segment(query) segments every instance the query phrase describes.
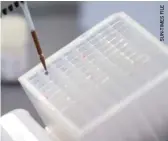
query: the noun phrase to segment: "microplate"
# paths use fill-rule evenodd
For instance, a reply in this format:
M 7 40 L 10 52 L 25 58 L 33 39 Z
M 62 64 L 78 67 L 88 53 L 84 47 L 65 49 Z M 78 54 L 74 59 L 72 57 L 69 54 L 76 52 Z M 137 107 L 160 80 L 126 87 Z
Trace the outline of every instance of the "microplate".
M 168 48 L 140 25 L 123 12 L 120 12 L 112 15 L 64 47 L 48 58 L 46 60 L 49 75 L 45 75 L 41 63 L 19 78 L 19 80 L 38 112 L 40 105 L 37 109 L 37 103 L 44 107 L 40 117 L 48 117 L 44 119 L 46 126 L 50 126 L 54 131 L 59 121 L 59 128 L 54 132 L 61 132 L 60 139 L 64 141 L 73 140 L 84 140 L 88 141 L 92 140 L 101 141 L 100 133 L 102 133 L 103 141 L 110 141 L 114 136 L 119 141 L 124 139 L 135 140 L 142 140 L 140 130 L 145 131 L 149 134 L 150 140 L 157 141 L 159 137 L 151 126 L 148 117 L 143 113 L 145 108 L 142 110 L 144 100 L 142 97 L 152 95 L 151 92 L 156 86 L 159 90 L 163 83 L 168 84 Z M 137 127 L 143 124 L 144 122 L 144 129 L 137 129 L 137 136 L 130 138 L 132 130 Z M 125 130 L 127 130 L 130 125 L 134 127 L 130 132 L 130 136 Z M 140 121 L 135 121 L 135 126 L 131 124 L 130 120 L 134 122 L 134 116 Z M 162 93 L 165 97 L 167 89 L 165 86 Z M 107 125 L 108 122 L 116 122 L 116 125 Z M 125 121 L 129 125 L 122 125 L 120 124 Z M 123 133 L 123 137 L 119 137 L 121 132 Z M 130 118 L 130 112 L 134 115 Z M 111 126 L 118 126 L 118 129 Z M 165 116 L 168 117 L 168 111 Z M 123 117 L 121 119 L 116 115 Z M 128 117 L 129 122 L 125 117 Z M 107 129 L 109 131 L 104 133 Z M 109 132 L 110 130 L 114 133 Z M 134 107 L 133 109 L 130 105 Z

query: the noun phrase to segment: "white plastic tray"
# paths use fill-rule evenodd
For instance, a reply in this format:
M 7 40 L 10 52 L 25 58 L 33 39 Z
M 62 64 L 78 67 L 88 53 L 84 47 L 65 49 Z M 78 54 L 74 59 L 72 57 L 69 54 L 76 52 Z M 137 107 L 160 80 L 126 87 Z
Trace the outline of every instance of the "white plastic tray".
M 90 30 L 82 35 L 47 59 L 47 66 L 49 71 L 49 75 L 45 75 L 41 63 L 37 66 L 21 77 L 19 80 L 46 124 L 50 126 L 55 134 L 64 141 L 77 140 L 81 139 L 88 141 L 110 141 L 114 136 L 117 141 L 125 141 L 127 138 L 130 141 L 143 141 L 147 140 L 158 141 L 159 137 L 159 132 L 155 133 L 153 125 L 150 121 L 146 114 L 142 104 L 147 99 L 140 100 L 141 98 L 151 94 L 152 95 L 151 91 L 156 88 L 160 90 L 161 84 L 164 83 L 168 84 L 168 48 L 154 37 L 136 22 L 124 13 L 120 13 L 114 14 L 95 26 Z M 166 95 L 167 88 L 164 86 L 164 91 L 161 93 L 160 98 L 164 97 L 168 98 Z M 161 108 L 157 103 L 151 101 L 151 105 Z M 162 114 L 158 112 L 158 117 L 162 116 Z M 131 113 L 131 118 L 125 119 L 126 116 L 130 117 Z M 151 106 L 147 102 L 145 106 Z M 126 125 L 119 125 L 122 123 L 126 123 Z M 138 128 L 143 124 L 143 128 Z M 168 112 L 165 112 L 167 117 L 168 116 Z M 162 103 L 162 109 L 165 105 Z M 168 100 L 165 100 L 165 101 L 167 105 Z M 157 111 L 154 107 L 152 110 Z M 151 96 L 148 100 L 152 100 Z M 143 133 L 145 137 L 141 137 Z
M 17 109 L 17 110 L 12 111 L 4 115 L 0 118 L 1 136 L 2 141 L 51 141 L 51 140 L 48 135 L 46 131 L 35 121 L 27 111 L 21 109 Z M 56 139 L 55 141 L 57 141 Z

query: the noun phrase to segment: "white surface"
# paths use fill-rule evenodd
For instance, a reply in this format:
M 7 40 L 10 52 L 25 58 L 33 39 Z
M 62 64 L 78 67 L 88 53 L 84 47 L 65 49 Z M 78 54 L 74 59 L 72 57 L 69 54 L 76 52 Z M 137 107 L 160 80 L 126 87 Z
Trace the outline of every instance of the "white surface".
M 15 110 L 7 114 L 2 117 L 1 117 L 0 121 L 0 125 L 2 130 L 2 141 L 51 141 L 48 136 L 45 130 L 40 127 L 37 123 L 26 111 L 22 110 Z
M 27 43 L 28 39 L 29 31 L 28 31 L 26 22 L 23 16 L 15 14 L 11 14 L 13 15 L 9 15 L 2 17 L 1 22 L 1 27 L 2 31 L 1 32 L 2 37 L 1 38 L 1 45 L 2 51 L 12 51 L 13 53 L 17 52 L 21 52 L 23 51 L 25 47 L 23 46 Z
M 46 60 L 48 65 L 49 75 L 44 75 L 44 71 L 41 65 L 37 66 L 24 75 L 19 79 L 25 91 L 41 116 L 45 124 L 52 130 L 53 134 L 57 136 L 63 141 L 72 141 L 76 140 L 89 141 L 110 141 L 114 138 L 118 141 L 125 141 L 129 138 L 129 141 L 164 141 L 167 137 L 167 119 L 168 113 L 166 109 L 167 101 L 167 87 L 165 87 L 168 82 L 168 62 L 166 61 L 168 57 L 168 49 L 160 42 L 143 28 L 128 16 L 123 13 L 119 13 L 111 16 L 87 32 L 50 57 Z M 159 127 L 162 120 L 166 124 Z M 158 112 L 158 109 L 162 109 L 164 112 Z M 151 101 L 151 103 L 146 103 L 146 100 Z M 154 108 L 147 110 L 152 105 Z M 158 101 L 152 101 L 157 97 Z M 155 95 L 151 95 L 153 90 Z M 162 133 L 157 129 L 162 129 Z
M 25 55 L 26 54 L 20 54 L 6 53 L 2 53 L 1 56 L 1 61 L 2 65 L 0 66 L 2 66 L 1 71 L 1 80 L 7 81 L 11 82 L 9 81 L 17 81 L 18 77 L 19 77 L 24 73 L 26 72 L 27 66 L 28 65 L 27 62 Z
M 9 81 L 17 81 L 18 77 L 22 75 L 24 73 L 28 66 L 27 58 L 28 56 L 27 51 L 28 35 L 28 31 L 26 23 L 23 17 L 19 15 L 8 15 L 10 16 L 6 16 L 1 19 L 2 25 L 2 30 L 1 35 L 2 35 L 1 39 L 2 41 L 1 48 L 2 54 L 1 52 L 2 67 L 1 71 L 2 75 L 2 80 Z

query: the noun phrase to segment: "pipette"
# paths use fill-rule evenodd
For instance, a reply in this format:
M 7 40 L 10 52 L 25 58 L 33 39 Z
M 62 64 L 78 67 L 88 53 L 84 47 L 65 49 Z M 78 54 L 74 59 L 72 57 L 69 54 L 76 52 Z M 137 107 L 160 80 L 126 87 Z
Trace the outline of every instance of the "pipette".
M 21 3 L 21 7 L 24 13 L 26 19 L 28 23 L 29 27 L 30 28 L 32 37 L 38 53 L 40 60 L 45 70 L 45 74 L 49 74 L 48 73 L 46 65 L 44 56 L 42 52 L 42 49 L 41 49 L 39 41 L 37 35 L 34 24 L 31 17 L 28 7 L 27 3 L 26 1 L 22 1 Z
M 15 1 L 14 3 L 9 5 L 8 8 L 6 8 L 2 9 L 1 13 L 4 15 L 7 15 L 9 11 L 10 12 L 14 10 L 14 9 L 19 7 L 19 5 L 22 9 L 26 19 L 31 32 L 32 37 L 39 56 L 41 62 L 45 70 L 45 74 L 48 74 L 47 67 L 46 68 L 45 58 L 42 52 L 42 49 L 41 49 L 39 41 L 36 30 L 35 29 L 34 23 L 33 23 L 30 12 L 28 8 L 27 2 L 25 1 Z

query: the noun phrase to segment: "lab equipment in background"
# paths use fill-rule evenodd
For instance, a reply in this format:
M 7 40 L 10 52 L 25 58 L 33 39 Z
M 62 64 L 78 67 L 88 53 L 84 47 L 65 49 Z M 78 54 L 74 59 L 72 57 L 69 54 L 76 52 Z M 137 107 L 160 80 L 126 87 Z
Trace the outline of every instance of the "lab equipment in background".
M 47 68 L 46 67 L 45 58 L 42 52 L 42 49 L 41 49 L 39 41 L 36 30 L 35 31 L 35 27 L 31 17 L 31 14 L 30 14 L 28 6 L 26 1 L 15 1 L 15 2 L 11 4 L 6 8 L 4 8 L 1 10 L 2 16 L 8 15 L 9 13 L 14 11 L 16 8 L 21 7 L 23 11 L 25 17 L 27 21 L 28 27 L 29 25 L 30 30 L 35 46 L 37 50 L 37 52 L 39 56 L 41 62 L 45 70 L 45 74 L 48 74 Z
M 21 75 L 27 71 L 28 63 L 27 49 L 28 39 L 28 32 L 26 23 L 23 17 L 17 14 L 11 14 L 13 15 L 8 15 L 1 18 L 1 52 L 2 50 L 1 57 L 1 80 L 4 82 L 11 83 L 16 83 Z
M 49 139 L 48 133 L 35 121 L 27 111 L 21 109 L 17 109 L 17 110 L 12 111 L 8 113 L 0 118 L 1 136 L 1 140 L 4 141 L 52 141 L 50 137 Z M 55 141 L 57 141 L 56 139 Z
M 63 141 L 110 141 L 114 139 L 118 141 L 166 141 L 168 138 L 168 97 L 167 93 L 168 89 L 168 48 L 136 22 L 123 12 L 114 14 L 103 21 L 51 56 L 46 60 L 48 68 L 49 75 L 45 75 L 41 65 L 38 65 L 20 78 L 18 78 L 28 96 L 32 102 L 45 124 L 47 129 L 51 130 L 51 134 Z

